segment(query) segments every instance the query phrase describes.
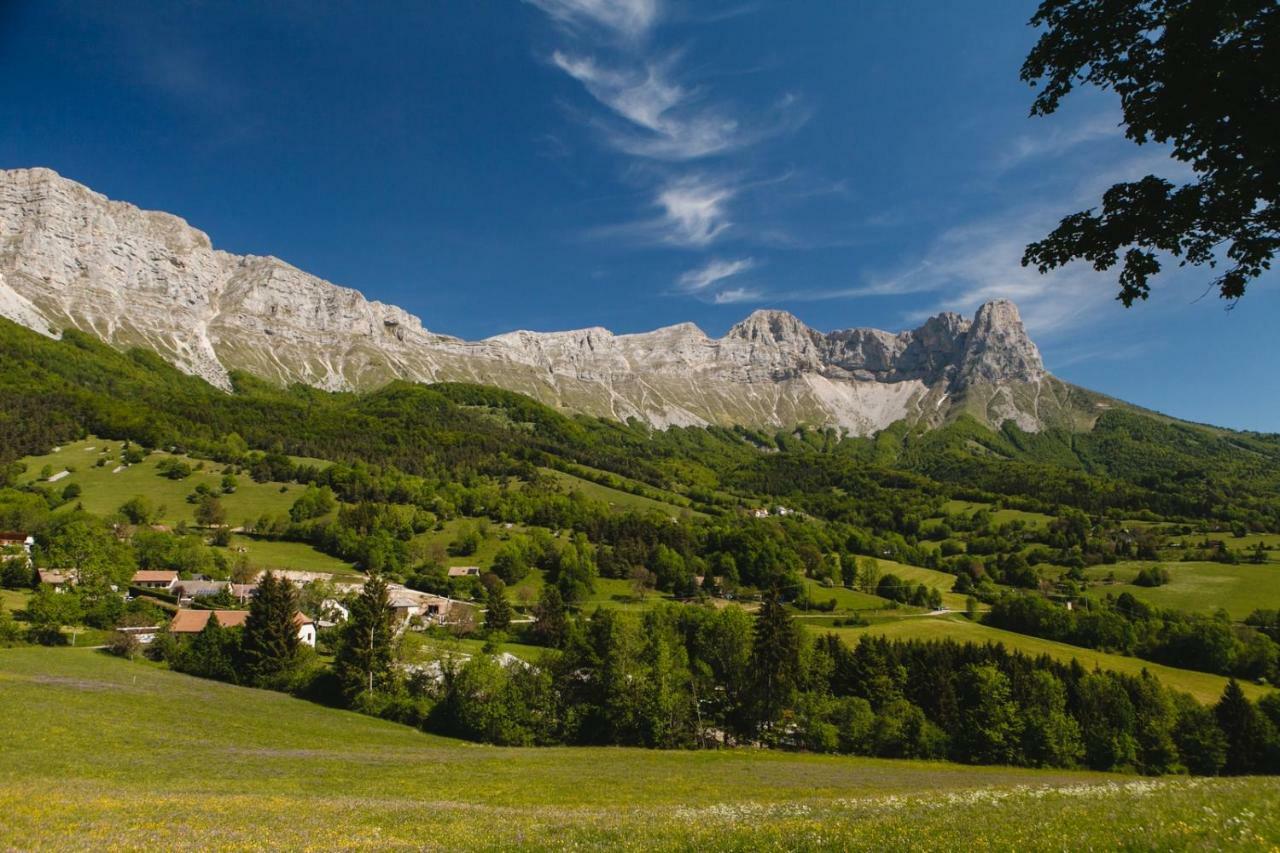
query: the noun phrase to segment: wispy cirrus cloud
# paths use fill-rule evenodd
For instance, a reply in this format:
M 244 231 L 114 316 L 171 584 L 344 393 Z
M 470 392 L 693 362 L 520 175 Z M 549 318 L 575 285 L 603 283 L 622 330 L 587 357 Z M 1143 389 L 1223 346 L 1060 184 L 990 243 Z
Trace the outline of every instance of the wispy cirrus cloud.
M 669 56 L 624 68 L 606 67 L 593 58 L 556 51 L 551 59 L 556 66 L 582 84 L 589 94 L 612 112 L 613 118 L 593 118 L 592 122 L 615 149 L 630 155 L 658 160 L 683 161 L 715 155 L 745 144 L 749 137 L 741 136 L 739 121 L 713 106 L 700 106 L 701 93 L 678 82 L 672 74 L 677 57 Z
M 679 180 L 661 188 L 655 201 L 662 211 L 662 222 L 665 232 L 664 240 L 674 244 L 700 247 L 708 245 L 733 226 L 729 218 L 729 203 L 736 193 L 736 189 L 728 184 L 701 177 Z
M 718 292 L 713 298 L 713 302 L 718 305 L 748 303 L 764 301 L 767 295 L 761 290 L 755 288 L 739 287 Z
M 659 212 L 640 213 L 634 221 L 590 229 L 591 235 L 695 249 L 707 247 L 731 233 L 742 236 L 734 220 L 734 199 L 741 193 L 766 185 L 742 180 L 745 169 L 691 165 L 712 158 L 725 158 L 801 125 L 809 117 L 803 100 L 794 93 L 781 93 L 770 105 L 757 105 L 748 113 L 712 89 L 705 74 L 700 80 L 690 73 L 683 49 L 658 43 L 658 31 L 667 21 L 688 24 L 701 18 L 677 9 L 674 15 L 663 0 L 525 0 L 557 22 L 564 37 L 547 61 L 582 87 L 594 103 L 579 114 L 609 150 L 629 160 L 624 173 L 649 184 L 651 205 Z M 705 20 L 748 13 L 751 5 L 700 13 Z
M 589 31 L 603 31 L 630 40 L 643 39 L 657 22 L 662 10 L 657 0 L 524 0 L 542 11 L 566 29 L 579 34 Z
M 679 277 L 677 284 L 682 291 L 689 293 L 700 292 L 720 282 L 754 268 L 755 262 L 753 258 L 745 257 L 731 260 L 713 259 L 699 267 L 685 272 Z
M 1015 138 L 1007 149 L 997 157 L 994 164 L 997 171 L 1006 171 L 1027 162 L 1047 157 L 1062 155 L 1083 145 L 1104 140 L 1123 138 L 1122 117 L 1118 109 L 1109 108 L 1067 126 L 1057 126 L 1034 135 L 1022 135 Z

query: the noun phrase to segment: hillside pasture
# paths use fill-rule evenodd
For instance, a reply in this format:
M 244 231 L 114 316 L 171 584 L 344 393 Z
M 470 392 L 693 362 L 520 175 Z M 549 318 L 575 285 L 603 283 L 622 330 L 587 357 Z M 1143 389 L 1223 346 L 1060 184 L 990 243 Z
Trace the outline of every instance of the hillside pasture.
M 0 847 L 80 849 L 417 849 L 845 849 L 1182 849 L 1261 848 L 1280 835 L 1280 781 L 1272 779 L 1147 779 L 1090 773 L 835 757 L 755 750 L 661 751 L 617 748 L 496 748 L 468 744 L 277 694 L 205 681 L 83 650 L 0 649 Z M 215 737 L 174 737 L 173 732 L 190 730 L 192 718 Z
M 1280 609 L 1280 563 L 1272 562 L 1261 564 L 1243 563 L 1232 565 L 1213 562 L 1124 562 L 1112 565 L 1096 566 L 1086 570 L 1086 577 L 1095 582 L 1088 588 L 1088 595 L 1099 598 L 1109 594 L 1117 596 L 1127 591 L 1140 600 L 1159 607 L 1196 612 L 1212 612 L 1222 607 L 1233 619 L 1240 620 L 1256 609 Z M 1141 568 L 1160 565 L 1169 570 L 1170 582 L 1157 588 L 1138 586 L 1132 583 Z M 1113 573 L 1117 583 L 1105 582 Z
M 65 445 L 50 454 L 23 458 L 28 470 L 18 480 L 23 483 L 39 482 L 41 472 L 47 465 L 55 477 L 63 471 L 72 472 L 44 485 L 59 491 L 74 483 L 81 488 L 81 494 L 66 506 L 82 505 L 86 511 L 100 515 L 109 515 L 134 496 L 146 496 L 157 510 L 164 507 L 157 520 L 163 524 L 193 523 L 195 505 L 186 499 L 201 483 L 219 493 L 224 465 L 214 462 L 177 456 L 194 468 L 204 465 L 186 478 L 175 480 L 162 475 L 156 465 L 171 455 L 157 450 L 138 463 L 119 470 L 122 443 L 91 438 Z M 238 485 L 234 493 L 220 496 L 229 524 L 236 525 L 257 519 L 265 513 L 286 513 L 304 488 L 298 484 L 256 483 L 246 474 L 237 475 Z M 106 459 L 102 467 L 95 465 L 99 458 Z

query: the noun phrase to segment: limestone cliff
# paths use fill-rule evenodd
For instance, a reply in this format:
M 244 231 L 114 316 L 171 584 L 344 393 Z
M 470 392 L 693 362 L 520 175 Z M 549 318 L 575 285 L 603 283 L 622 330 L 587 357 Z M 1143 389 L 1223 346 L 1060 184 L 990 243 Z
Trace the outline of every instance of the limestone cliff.
M 690 323 L 641 334 L 615 335 L 602 327 L 555 333 L 513 332 L 473 343 L 426 330 L 417 317 L 301 271 L 274 257 L 239 256 L 215 250 L 207 236 L 178 217 L 113 201 L 47 169 L 0 171 L 0 315 L 49 335 L 74 326 L 116 345 L 149 347 L 183 369 L 229 389 L 228 371 L 241 369 L 274 381 L 306 383 L 328 389 L 368 389 L 395 378 L 425 381 L 469 381 L 502 386 L 572 411 L 624 419 L 636 417 L 658 426 L 717 423 L 754 426 L 829 425 L 866 435 L 903 418 L 932 425 L 965 410 L 994 425 L 1011 419 L 1027 430 L 1089 418 L 1072 401 L 1073 389 L 1047 375 L 1014 305 L 1002 300 L 982 306 L 972 321 L 950 312 L 930 319 L 917 329 L 895 334 L 866 328 L 819 333 L 784 311 L 756 311 L 721 338 L 712 338 Z

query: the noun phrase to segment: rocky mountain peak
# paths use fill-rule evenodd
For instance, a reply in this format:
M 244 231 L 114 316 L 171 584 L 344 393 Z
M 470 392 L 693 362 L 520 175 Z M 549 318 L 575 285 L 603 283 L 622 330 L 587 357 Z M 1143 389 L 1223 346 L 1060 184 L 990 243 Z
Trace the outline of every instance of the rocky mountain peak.
M 795 316 L 788 311 L 769 309 L 757 309 L 742 321 L 732 327 L 727 334 L 728 338 L 764 344 L 778 344 L 810 342 L 818 335 L 814 331 Z
M 983 382 L 1036 381 L 1045 376 L 1042 359 L 1038 349 L 1026 333 L 1016 304 L 1006 299 L 998 299 L 986 303 L 979 308 L 969 329 L 960 371 L 966 383 Z
M 317 277 L 273 257 L 243 257 L 215 250 L 206 235 L 178 217 L 111 200 L 47 169 L 0 170 L 0 316 L 49 335 L 75 327 L 121 347 L 146 346 L 182 369 L 229 389 L 229 370 L 240 369 L 280 383 L 301 382 L 328 389 L 369 389 L 397 378 L 428 382 L 463 381 L 506 387 L 571 411 L 622 419 L 638 418 L 658 427 L 711 424 L 782 427 L 803 423 L 835 426 L 861 435 L 903 419 L 935 424 L 962 410 L 995 424 L 1011 419 L 1027 430 L 1044 425 L 1041 384 L 1050 380 L 1013 304 L 1002 300 L 985 304 L 971 320 L 950 312 L 928 319 L 917 329 L 894 333 L 865 328 L 819 333 L 785 310 L 757 310 L 716 340 L 687 322 L 649 332 L 617 335 L 599 326 L 560 333 L 513 332 L 473 343 L 425 330 L 418 317 Z

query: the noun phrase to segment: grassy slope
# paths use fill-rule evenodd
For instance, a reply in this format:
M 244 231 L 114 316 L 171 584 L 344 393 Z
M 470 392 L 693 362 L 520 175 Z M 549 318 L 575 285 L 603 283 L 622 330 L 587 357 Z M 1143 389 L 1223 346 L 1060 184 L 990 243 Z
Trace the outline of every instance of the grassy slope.
M 1088 593 L 1098 597 L 1129 592 L 1139 599 L 1160 607 L 1191 611 L 1210 612 L 1222 607 L 1235 619 L 1242 619 L 1258 608 L 1280 609 L 1280 564 L 1273 560 L 1263 564 L 1244 563 L 1233 565 L 1210 562 L 1161 562 L 1172 578 L 1168 584 L 1152 588 L 1136 586 L 1131 583 L 1141 567 L 1158 565 L 1154 563 L 1119 563 L 1109 566 L 1097 566 L 1086 571 L 1086 576 L 1099 581 L 1113 573 L 1119 583 L 1092 586 Z
M 154 452 L 142 462 L 117 473 L 111 473 L 119 464 L 120 442 L 91 439 L 62 446 L 58 452 L 22 459 L 28 470 L 22 482 L 34 480 L 44 465 L 50 465 L 54 473 L 74 467 L 73 473 L 49 485 L 57 491 L 72 483 L 80 484 L 83 492 L 77 500 L 87 511 L 102 515 L 113 513 L 125 502 L 136 495 L 148 496 L 158 509 L 162 504 L 166 510 L 160 521 L 171 524 L 184 520 L 190 523 L 194 520 L 194 505 L 186 502 L 186 498 L 202 481 L 217 492 L 221 482 L 223 466 L 207 461 L 205 469 L 181 480 L 172 480 L 157 474 L 156 464 L 169 455 L 162 452 Z M 255 520 L 264 513 L 286 513 L 304 487 L 297 484 L 255 483 L 246 475 L 241 475 L 236 493 L 221 497 L 229 524 L 238 525 L 247 520 Z M 106 464 L 100 468 L 94 465 L 104 448 L 110 448 Z M 193 466 L 199 461 L 187 459 Z
M 852 644 L 863 634 L 873 633 L 896 639 L 951 639 L 981 643 L 997 642 L 1032 655 L 1046 654 L 1062 661 L 1078 660 L 1087 668 L 1099 667 L 1113 671 L 1136 674 L 1147 668 L 1169 687 L 1192 694 L 1202 702 L 1214 702 L 1219 698 L 1227 682 L 1225 677 L 1165 666 L 1132 657 L 1105 653 L 1002 630 L 977 623 L 960 616 L 908 616 L 903 618 L 856 628 L 813 628 L 823 632 L 830 630 Z M 1263 689 L 1245 682 L 1241 687 L 1253 698 L 1263 695 Z
M 1026 849 L 1262 846 L 1266 838 L 1280 837 L 1280 782 L 1273 780 L 1148 780 L 1091 774 L 738 751 L 693 753 L 581 748 L 507 749 L 465 744 L 278 695 L 207 682 L 85 651 L 25 649 L 0 651 L 0 847 L 209 849 L 255 847 L 442 847 L 463 848 L 600 846 L 760 849 L 764 847 L 1000 847 Z
M 693 511 L 677 504 L 669 503 L 607 486 L 557 470 L 543 469 L 544 472 L 556 478 L 561 484 L 566 492 L 579 491 L 587 497 L 604 502 L 616 508 L 624 510 L 631 509 L 642 511 L 652 509 L 677 517 L 683 513 Z M 620 480 L 624 479 L 601 471 L 604 476 L 613 476 Z M 649 486 L 648 491 L 656 491 Z

